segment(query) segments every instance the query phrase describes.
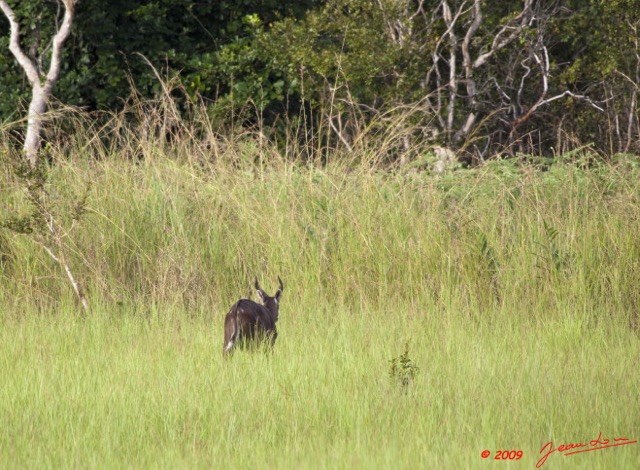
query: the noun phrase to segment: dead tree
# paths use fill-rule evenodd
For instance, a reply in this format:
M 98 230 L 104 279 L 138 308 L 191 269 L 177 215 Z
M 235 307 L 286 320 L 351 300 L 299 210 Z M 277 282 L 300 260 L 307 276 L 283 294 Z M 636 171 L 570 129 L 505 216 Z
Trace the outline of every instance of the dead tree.
M 520 35 L 524 28 L 528 26 L 533 18 L 532 5 L 533 0 L 524 0 L 521 11 L 501 26 L 493 34 L 493 40 L 488 48 L 473 50 L 477 34 L 484 21 L 482 10 L 482 0 L 455 2 L 442 0 L 434 12 L 430 24 L 435 24 L 440 15 L 446 29 L 434 46 L 431 54 L 432 65 L 428 72 L 424 84 L 431 84 L 435 78 L 436 90 L 433 98 L 428 98 L 427 102 L 431 110 L 436 114 L 443 129 L 452 142 L 459 142 L 469 135 L 477 122 L 477 85 L 475 75 L 476 71 L 486 65 L 490 59 L 502 49 L 514 42 Z M 442 76 L 443 62 L 448 70 L 446 83 Z M 448 97 L 443 97 L 440 91 L 446 89 Z M 466 87 L 466 94 L 461 94 L 460 89 Z M 458 117 L 462 115 L 467 115 L 461 121 Z M 442 110 L 445 102 L 447 111 Z M 458 104 L 463 97 L 463 105 Z
M 556 4 L 526 0 L 515 2 L 510 6 L 511 14 L 502 16 L 499 22 L 495 24 L 496 14 L 487 0 L 439 0 L 434 8 L 428 9 L 424 0 L 418 0 L 416 13 L 410 18 L 421 22 L 423 34 L 434 39 L 422 52 L 431 59 L 423 83 L 427 93 L 424 101 L 427 113 L 432 116 L 437 132 L 442 134 L 444 143 L 472 154 L 474 158 L 482 159 L 490 151 L 500 151 L 520 146 L 522 138 L 518 131 L 540 114 L 542 108 L 558 100 L 568 98 L 585 104 L 600 112 L 604 111 L 601 105 L 582 93 L 552 87 L 549 55 L 548 51 L 550 18 L 557 16 L 560 7 Z

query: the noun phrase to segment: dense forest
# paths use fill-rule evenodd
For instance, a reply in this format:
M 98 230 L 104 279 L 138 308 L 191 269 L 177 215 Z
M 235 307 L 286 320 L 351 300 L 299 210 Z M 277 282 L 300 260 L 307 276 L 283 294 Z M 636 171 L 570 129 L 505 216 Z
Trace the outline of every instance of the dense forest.
M 321 123 L 333 130 L 312 147 L 353 148 L 360 130 L 402 115 L 409 126 L 389 148 L 387 157 L 390 161 L 415 159 L 423 149 L 438 146 L 453 149 L 461 159 L 474 163 L 494 157 L 525 154 L 550 157 L 586 146 L 605 158 L 620 153 L 638 153 L 640 146 L 637 97 L 640 81 L 639 0 L 527 0 L 511 2 L 490 2 L 478 0 L 374 0 L 286 1 L 264 0 L 222 1 L 205 0 L 113 1 L 79 0 L 72 32 L 65 46 L 62 71 L 54 93 L 57 103 L 90 111 L 121 110 L 133 94 L 145 98 L 159 97 L 170 83 L 172 96 L 187 119 L 191 103 L 205 104 L 210 119 L 217 125 L 261 126 L 263 132 L 279 135 L 294 124 L 298 138 Z M 50 39 L 59 25 L 63 9 L 60 2 L 39 0 L 27 2 L 7 1 L 16 12 L 21 28 L 21 45 L 44 71 L 50 56 Z M 8 24 L 3 16 L 0 20 L 0 119 L 7 124 L 24 116 L 31 88 L 9 50 Z

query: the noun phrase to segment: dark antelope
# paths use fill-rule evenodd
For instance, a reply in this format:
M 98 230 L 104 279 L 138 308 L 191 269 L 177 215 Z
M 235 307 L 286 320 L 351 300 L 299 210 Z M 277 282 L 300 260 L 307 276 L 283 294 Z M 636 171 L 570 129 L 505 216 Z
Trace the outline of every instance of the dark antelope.
M 224 334 L 223 354 L 227 356 L 238 342 L 241 346 L 251 343 L 257 344 L 263 341 L 269 341 L 272 347 L 275 342 L 277 336 L 276 323 L 278 319 L 279 304 L 283 289 L 283 285 L 279 276 L 279 288 L 273 297 L 268 296 L 260 287 L 256 277 L 255 284 L 256 292 L 261 304 L 248 299 L 241 299 L 233 305 L 225 317 Z

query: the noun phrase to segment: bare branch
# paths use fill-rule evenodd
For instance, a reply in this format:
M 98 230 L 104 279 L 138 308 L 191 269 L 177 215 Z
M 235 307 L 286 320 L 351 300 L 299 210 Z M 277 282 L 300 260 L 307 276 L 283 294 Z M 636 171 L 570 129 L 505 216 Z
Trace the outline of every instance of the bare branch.
M 617 69 L 613 71 L 615 73 L 623 78 L 631 84 L 636 90 L 640 90 L 640 84 L 619 70 Z
M 585 95 L 576 94 L 568 90 L 567 90 L 562 93 L 541 101 L 536 107 L 536 110 L 540 106 L 544 105 L 562 98 L 569 96 L 575 99 L 584 101 L 592 107 L 600 112 L 604 112 L 605 110 L 595 102 Z
M 405 42 L 407 37 L 410 37 L 412 30 L 412 21 L 414 16 L 417 15 L 421 7 L 420 5 L 417 12 L 410 16 L 408 11 L 404 11 L 404 15 L 400 17 L 394 17 L 392 9 L 391 14 L 388 14 L 390 9 L 388 5 L 381 0 L 377 0 L 377 3 L 383 18 L 387 35 L 393 43 L 397 44 L 402 46 Z
M 457 96 L 458 81 L 456 65 L 458 44 L 456 35 L 454 29 L 456 22 L 462 13 L 467 1 L 462 2 L 454 17 L 447 1 L 442 0 L 442 13 L 447 29 L 443 37 L 449 36 L 449 79 L 448 83 L 449 93 L 449 98 L 446 125 L 446 131 L 451 132 L 453 125 L 455 114 L 455 107 Z
M 511 134 L 514 135 L 518 126 L 525 122 L 542 106 L 563 98 L 569 96 L 575 99 L 584 101 L 598 111 L 603 112 L 605 110 L 588 97 L 584 95 L 576 94 L 568 90 L 546 99 L 549 87 L 548 83 L 550 75 L 550 65 L 547 47 L 545 46 L 542 33 L 539 33 L 535 47 L 530 52 L 530 57 L 538 66 L 540 70 L 541 90 L 538 98 L 534 104 L 530 106 L 527 112 L 513 120 Z M 526 72 L 521 79 L 520 86 L 517 97 L 519 106 L 523 92 L 525 79 L 530 75 L 531 69 L 524 60 L 522 65 Z
M 89 310 L 89 306 L 88 302 L 81 289 L 79 284 L 76 280 L 68 265 L 64 259 L 60 257 L 56 256 L 52 249 L 43 243 L 39 243 L 43 248 L 56 263 L 62 266 L 73 289 L 80 302 L 86 314 Z
M 449 92 L 449 99 L 446 126 L 447 132 L 450 132 L 453 126 L 455 111 L 455 104 L 457 92 L 457 78 L 456 65 L 457 39 L 453 29 L 454 24 L 450 8 L 447 2 L 443 0 L 443 17 L 448 27 L 449 45 L 449 80 L 448 84 Z
M 481 0 L 474 0 L 473 9 L 473 20 L 466 33 L 463 41 L 461 47 L 463 58 L 463 65 L 468 82 L 467 86 L 474 89 L 469 91 L 469 96 L 475 96 L 475 83 L 471 84 L 469 80 L 472 75 L 472 70 L 473 70 L 471 58 L 469 50 L 469 46 L 482 21 Z
M 23 68 L 28 79 L 32 86 L 40 86 L 40 82 L 37 68 L 35 63 L 25 54 L 20 45 L 20 27 L 14 12 L 5 0 L 0 0 L 0 9 L 2 9 L 10 24 L 10 43 L 9 48 L 21 67 Z
M 517 108 L 514 112 L 520 112 L 523 106 L 522 102 L 522 98 L 524 93 L 525 86 L 525 82 L 531 73 L 531 67 L 529 67 L 528 62 L 529 58 L 527 58 L 521 61 L 521 65 L 525 72 L 522 76 L 520 80 L 520 85 L 518 89 L 516 100 Z M 514 119 L 517 118 L 517 114 L 514 113 Z
M 50 94 L 59 76 L 61 65 L 61 60 L 63 45 L 70 33 L 75 11 L 75 0 L 63 0 L 65 7 L 65 12 L 61 27 L 55 35 L 52 42 L 52 51 L 51 62 L 44 87 L 45 93 Z
M 74 277 L 64 254 L 64 246 L 63 238 L 65 235 L 60 233 L 60 231 L 52 213 L 43 206 L 39 209 L 42 211 L 42 215 L 46 218 L 46 224 L 52 241 L 57 247 L 58 255 L 56 256 L 52 250 L 44 243 L 40 243 L 43 247 L 52 258 L 55 261 L 61 266 L 62 266 L 69 281 L 86 314 L 90 308 L 79 284 Z
M 474 70 L 484 65 L 497 52 L 517 39 L 526 25 L 530 23 L 533 16 L 531 9 L 533 0 L 525 0 L 522 11 L 514 18 L 501 27 L 495 34 L 491 47 L 488 51 L 480 54 L 473 60 L 471 46 L 476 34 L 483 22 L 482 5 L 482 0 L 474 0 L 471 9 L 471 20 L 468 26 L 464 37 L 459 46 L 462 54 L 462 63 L 467 94 L 466 99 L 468 114 L 462 125 L 453 137 L 453 141 L 458 141 L 468 135 L 474 127 L 477 119 L 477 86 L 474 77 Z
M 442 84 L 442 77 L 438 66 L 441 59 L 441 47 L 445 39 L 451 35 L 458 19 L 464 12 L 465 0 L 454 16 L 451 16 L 451 10 L 446 0 L 442 0 L 433 13 L 431 23 L 435 23 L 435 18 L 438 12 L 442 8 L 442 15 L 447 27 L 445 31 L 438 39 L 432 50 L 432 65 L 426 75 L 424 82 L 426 84 L 430 84 L 432 75 L 436 76 L 436 106 L 434 107 L 430 98 L 426 97 L 429 108 L 433 110 L 442 128 L 450 131 L 452 124 L 450 125 L 444 120 L 441 112 L 442 108 L 442 94 L 440 91 L 445 88 Z M 451 109 L 449 109 L 448 117 L 453 115 Z M 454 89 L 453 97 L 454 101 L 456 93 Z M 448 85 L 451 91 L 451 80 Z
M 453 140 L 458 140 L 463 136 L 468 134 L 475 122 L 476 116 L 475 112 L 476 98 L 476 84 L 473 78 L 473 69 L 469 47 L 471 42 L 482 22 L 481 0 L 474 0 L 472 12 L 473 19 L 464 37 L 461 47 L 463 58 L 463 66 L 465 73 L 465 79 L 467 91 L 467 98 L 470 111 L 464 125 L 455 135 Z
M 342 133 L 335 125 L 331 116 L 329 116 L 328 121 L 331 127 L 334 131 L 339 139 L 345 146 L 350 153 L 354 151 L 353 150 L 351 146 L 347 140 L 345 138 Z
M 533 0 L 525 0 L 524 7 L 520 14 L 511 21 L 505 25 L 496 33 L 490 49 L 486 52 L 478 56 L 473 63 L 473 68 L 475 69 L 481 66 L 498 51 L 511 43 L 517 38 L 524 27 L 529 23 L 532 18 L 532 13 L 531 8 Z M 504 37 L 509 30 L 510 34 Z

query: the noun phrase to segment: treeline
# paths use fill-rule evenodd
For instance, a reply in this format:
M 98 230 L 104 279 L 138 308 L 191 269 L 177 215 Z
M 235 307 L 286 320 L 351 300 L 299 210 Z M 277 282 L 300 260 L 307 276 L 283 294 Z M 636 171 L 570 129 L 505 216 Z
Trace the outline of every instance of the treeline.
M 389 150 L 388 159 L 416 158 L 416 149 L 438 146 L 454 149 L 461 158 L 476 162 L 498 154 L 551 156 L 587 146 L 606 157 L 618 153 L 640 153 L 640 133 L 637 97 L 640 84 L 640 52 L 638 33 L 640 22 L 640 0 L 581 0 L 492 2 L 479 0 L 314 0 L 292 1 L 266 0 L 199 0 L 117 1 L 79 0 L 73 31 L 65 50 L 63 71 L 55 92 L 60 102 L 90 110 L 120 110 L 134 88 L 139 97 L 157 98 L 167 83 L 173 84 L 172 95 L 188 118 L 189 103 L 204 103 L 213 122 L 223 125 L 261 125 L 264 132 L 293 134 L 300 139 L 322 139 L 308 148 L 333 147 L 349 150 L 357 145 L 359 131 L 398 122 L 388 116 L 402 116 L 405 127 Z M 22 29 L 21 45 L 33 57 L 45 58 L 62 11 L 56 2 L 36 0 L 29 2 L 8 1 L 18 15 Z M 23 116 L 30 89 L 8 48 L 8 24 L 3 17 L 0 21 L 0 118 L 7 123 Z M 312 131 L 320 126 L 332 130 L 321 135 Z

